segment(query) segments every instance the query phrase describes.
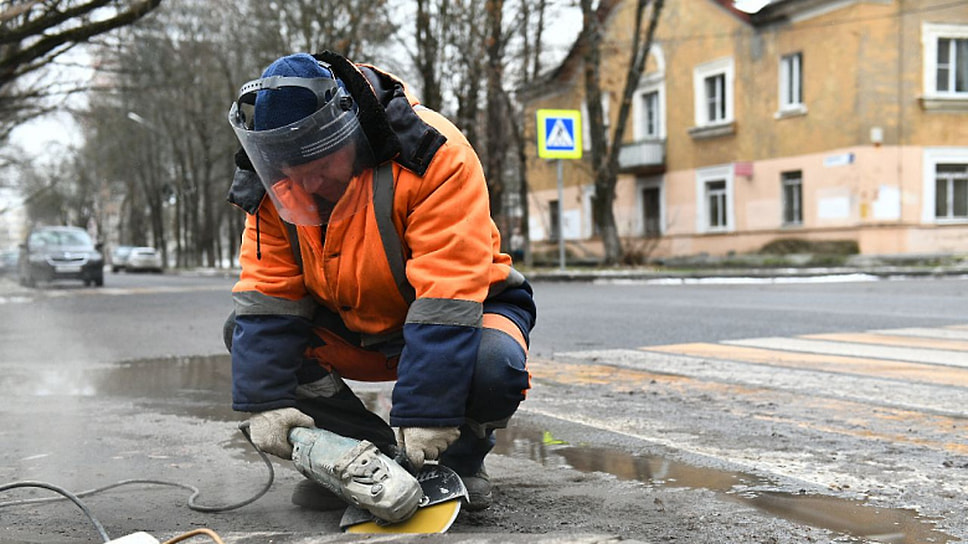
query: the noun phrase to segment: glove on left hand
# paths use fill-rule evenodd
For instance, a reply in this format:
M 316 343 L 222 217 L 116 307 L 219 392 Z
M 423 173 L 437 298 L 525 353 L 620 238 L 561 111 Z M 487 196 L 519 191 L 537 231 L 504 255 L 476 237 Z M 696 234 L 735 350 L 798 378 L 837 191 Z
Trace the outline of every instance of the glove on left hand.
M 397 436 L 398 445 L 404 449 L 415 470 L 419 471 L 423 467 L 425 460 L 435 460 L 461 435 L 458 427 L 407 427 L 399 429 Z
M 288 407 L 272 410 L 260 413 L 249 418 L 249 430 L 251 440 L 260 450 L 287 460 L 291 460 L 293 448 L 288 439 L 289 430 L 294 427 L 307 427 L 311 428 L 315 426 L 313 418 L 295 408 Z

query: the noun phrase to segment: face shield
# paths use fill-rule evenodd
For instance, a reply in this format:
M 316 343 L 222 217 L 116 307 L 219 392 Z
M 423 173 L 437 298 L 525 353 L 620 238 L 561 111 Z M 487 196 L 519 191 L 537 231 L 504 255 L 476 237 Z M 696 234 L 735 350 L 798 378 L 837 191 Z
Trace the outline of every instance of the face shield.
M 332 203 L 339 199 L 352 179 L 362 171 L 373 166 L 373 154 L 357 117 L 355 101 L 334 79 L 273 76 L 246 83 L 229 113 L 229 122 L 279 213 L 285 221 L 299 225 L 321 225 L 324 221 L 319 212 L 319 198 Z M 256 113 L 256 97 L 258 92 L 274 92 L 283 87 L 299 87 L 313 92 L 317 98 L 317 110 L 308 116 L 286 125 L 265 130 L 254 130 L 253 123 Z

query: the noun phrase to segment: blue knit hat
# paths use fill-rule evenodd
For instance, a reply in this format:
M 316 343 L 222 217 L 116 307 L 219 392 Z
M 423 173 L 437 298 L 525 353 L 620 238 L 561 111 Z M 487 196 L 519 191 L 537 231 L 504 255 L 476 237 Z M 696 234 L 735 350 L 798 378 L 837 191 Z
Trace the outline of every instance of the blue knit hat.
M 278 89 L 260 91 L 256 96 L 254 118 L 254 129 L 258 131 L 278 128 L 295 122 L 311 115 L 319 108 L 316 95 L 308 89 L 296 87 L 283 87 Z M 261 77 L 280 76 L 335 79 L 330 71 L 319 64 L 317 60 L 307 53 L 298 53 L 275 60 L 263 73 Z

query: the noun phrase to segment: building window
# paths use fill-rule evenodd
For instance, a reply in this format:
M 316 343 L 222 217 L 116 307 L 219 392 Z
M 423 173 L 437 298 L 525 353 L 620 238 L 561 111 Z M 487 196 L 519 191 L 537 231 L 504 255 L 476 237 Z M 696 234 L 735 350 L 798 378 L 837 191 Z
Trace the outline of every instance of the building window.
M 937 164 L 935 168 L 935 218 L 941 220 L 963 220 L 968 219 L 968 164 Z
M 696 170 L 696 187 L 697 231 L 701 233 L 730 231 L 734 229 L 733 198 L 733 165 L 705 168 Z
M 923 156 L 922 199 L 922 214 L 921 218 L 924 223 L 968 223 L 968 147 L 940 147 L 938 148 L 925 148 Z
M 798 225 L 802 224 L 803 217 L 802 206 L 802 175 L 801 171 L 792 171 L 790 172 L 782 172 L 781 177 L 782 203 L 783 209 L 783 225 Z
M 939 38 L 937 42 L 936 81 L 936 91 L 940 93 L 968 93 L 968 39 Z
M 704 79 L 705 89 L 705 96 L 707 111 L 707 115 L 706 120 L 711 123 L 723 122 L 726 118 L 726 101 L 725 74 L 718 74 Z
M 781 57 L 780 64 L 780 78 L 779 82 L 780 104 L 780 110 L 798 110 L 803 108 L 802 72 L 802 53 L 799 52 Z
M 732 57 L 703 64 L 694 68 L 695 120 L 697 127 L 729 123 L 733 121 L 733 90 L 734 70 Z
M 642 94 L 640 98 L 641 112 L 641 128 L 640 132 L 642 139 L 650 138 L 648 139 L 660 138 L 660 127 L 661 117 L 659 99 L 659 91 L 653 90 Z
M 968 110 L 968 25 L 930 23 L 924 22 L 922 26 L 922 40 L 924 64 L 923 69 L 923 84 L 924 92 L 921 101 L 924 108 L 930 110 L 952 110 L 961 111 Z
M 727 219 L 727 214 L 728 210 L 727 201 L 726 184 L 725 180 L 714 180 L 705 182 L 705 189 L 706 193 L 708 226 L 710 230 L 722 230 L 728 226 Z

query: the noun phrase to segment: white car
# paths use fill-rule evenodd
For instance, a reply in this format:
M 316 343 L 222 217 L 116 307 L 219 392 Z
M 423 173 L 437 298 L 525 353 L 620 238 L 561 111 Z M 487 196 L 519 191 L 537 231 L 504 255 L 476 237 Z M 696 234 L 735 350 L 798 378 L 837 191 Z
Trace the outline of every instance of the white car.
M 125 265 L 125 270 L 129 272 L 143 271 L 162 272 L 162 261 L 161 256 L 155 248 L 149 247 L 133 247 L 127 257 Z

